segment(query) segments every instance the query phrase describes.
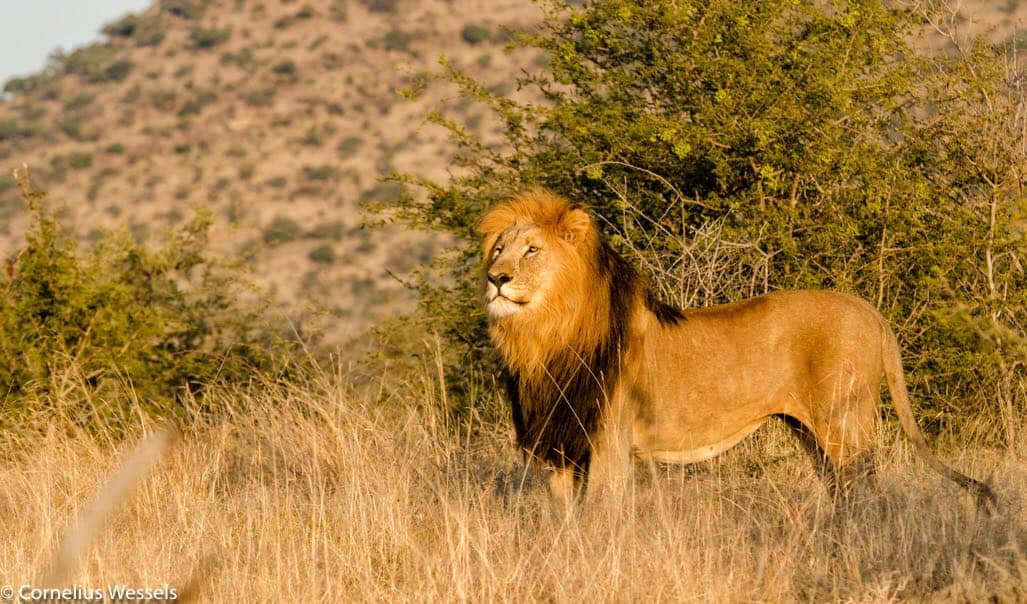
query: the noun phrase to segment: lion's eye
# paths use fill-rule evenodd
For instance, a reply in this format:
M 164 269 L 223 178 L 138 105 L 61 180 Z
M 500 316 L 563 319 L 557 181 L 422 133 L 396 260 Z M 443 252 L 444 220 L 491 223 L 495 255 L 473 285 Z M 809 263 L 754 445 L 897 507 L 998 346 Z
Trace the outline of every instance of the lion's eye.
M 534 254 L 535 253 L 539 251 L 539 248 L 535 246 L 529 246 L 525 254 L 526 255 Z
M 494 248 L 493 253 L 493 257 L 495 257 L 499 255 L 502 251 L 504 246 L 498 245 Z

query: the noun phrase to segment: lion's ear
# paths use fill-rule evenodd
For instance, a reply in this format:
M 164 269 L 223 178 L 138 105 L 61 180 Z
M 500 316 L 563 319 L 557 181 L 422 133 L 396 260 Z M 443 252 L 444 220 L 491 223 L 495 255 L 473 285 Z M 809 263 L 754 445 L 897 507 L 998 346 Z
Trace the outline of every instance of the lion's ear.
M 579 208 L 575 207 L 566 212 L 560 221 L 560 231 L 567 240 L 572 243 L 578 244 L 590 239 L 594 236 L 595 230 L 591 219 L 587 212 Z
M 492 208 L 477 221 L 475 228 L 478 234 L 482 237 L 483 249 L 486 254 L 491 250 L 500 233 L 513 223 L 515 218 L 507 204 L 501 204 Z

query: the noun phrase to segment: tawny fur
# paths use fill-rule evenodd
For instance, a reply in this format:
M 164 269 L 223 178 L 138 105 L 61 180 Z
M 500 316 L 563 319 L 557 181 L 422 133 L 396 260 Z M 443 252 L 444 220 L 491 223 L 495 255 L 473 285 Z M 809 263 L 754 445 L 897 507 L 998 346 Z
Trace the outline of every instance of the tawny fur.
M 866 472 L 879 414 L 881 378 L 886 377 L 903 429 L 932 468 L 973 492 L 981 502 L 992 503 L 996 497 L 987 486 L 945 466 L 928 448 L 911 412 L 895 336 L 884 318 L 867 302 L 846 294 L 823 291 L 778 292 L 731 304 L 682 312 L 658 301 L 642 276 L 609 246 L 583 208 L 546 191 L 531 191 L 494 206 L 480 220 L 490 335 L 502 361 L 519 443 L 528 456 L 551 470 L 554 496 L 569 502 L 588 484 L 588 494 L 617 491 L 630 476 L 632 458 L 687 463 L 712 457 L 734 445 L 772 416 L 784 416 L 826 458 L 842 485 L 853 468 Z

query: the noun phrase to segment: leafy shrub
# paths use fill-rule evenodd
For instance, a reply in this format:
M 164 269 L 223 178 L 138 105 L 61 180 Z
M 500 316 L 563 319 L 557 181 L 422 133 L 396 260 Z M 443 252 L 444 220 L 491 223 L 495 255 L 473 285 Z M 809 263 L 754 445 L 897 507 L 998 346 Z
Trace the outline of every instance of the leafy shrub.
M 449 230 L 467 241 L 466 254 L 454 261 L 451 281 L 425 282 L 423 305 L 466 356 L 453 375 L 488 348 L 476 294 L 473 223 L 489 203 L 519 190 L 542 185 L 588 204 L 619 248 L 646 268 L 666 299 L 698 306 L 738 299 L 772 288 L 821 287 L 852 291 L 874 302 L 898 329 L 917 402 L 935 429 L 970 409 L 988 417 L 1009 417 L 1027 410 L 1027 402 L 1015 386 L 1027 356 L 1023 339 L 1008 336 L 1027 330 L 1027 271 L 1023 236 L 1016 226 L 1018 192 L 1024 179 L 1021 74 L 1008 68 L 1001 50 L 980 39 L 961 53 L 932 53 L 910 45 L 925 16 L 878 0 L 834 8 L 812 1 L 775 0 L 756 3 L 614 0 L 573 6 L 547 0 L 547 17 L 538 33 L 521 41 L 550 57 L 548 68 L 524 79 L 547 102 L 522 103 L 498 96 L 451 65 L 448 73 L 468 97 L 482 102 L 504 126 L 502 145 L 482 143 L 459 122 L 434 114 L 461 147 L 455 160 L 464 173 L 446 185 L 406 176 L 426 186 L 428 205 L 400 195 L 398 205 L 414 223 Z M 711 279 L 695 279 L 696 271 L 724 256 L 695 257 L 703 241 L 725 242 L 718 250 L 734 259 Z
M 346 0 L 332 0 L 329 10 L 329 15 L 334 21 L 341 22 L 345 22 L 348 18 L 348 9 Z
M 171 111 L 175 106 L 177 101 L 178 95 L 174 89 L 168 88 L 161 88 L 153 91 L 149 94 L 151 103 L 157 109 L 164 111 Z
M 213 89 L 202 88 L 196 90 L 194 97 L 186 102 L 179 110 L 178 115 L 183 116 L 193 115 L 201 113 L 204 108 L 217 100 L 219 94 Z
M 354 135 L 345 137 L 341 140 L 336 149 L 339 155 L 345 157 L 349 157 L 363 146 L 364 142 L 364 138 Z
M 275 95 L 277 91 L 275 87 L 269 87 L 252 90 L 247 92 L 243 95 L 243 100 L 249 105 L 255 107 L 265 107 L 271 105 L 274 101 Z
M 43 195 L 22 181 L 32 220 L 23 247 L 0 277 L 0 381 L 5 391 L 0 422 L 13 426 L 21 416 L 55 404 L 69 405 L 65 394 L 73 383 L 99 395 L 96 402 L 87 401 L 80 409 L 82 420 L 111 425 L 130 418 L 121 415 L 138 402 L 147 411 L 164 414 L 177 412 L 176 401 L 188 388 L 197 391 L 218 379 L 245 381 L 256 371 L 272 369 L 275 355 L 286 350 L 269 333 L 259 315 L 239 302 L 237 276 L 210 258 L 206 251 L 209 218 L 201 216 L 171 236 L 164 248 L 153 249 L 139 245 L 123 234 L 104 234 L 88 254 L 79 254 L 53 212 L 44 207 Z M 134 395 L 114 398 L 129 385 Z
M 161 5 L 162 10 L 168 13 L 181 18 L 189 20 L 195 19 L 202 15 L 206 4 L 206 0 L 164 0 Z
M 306 179 L 321 181 L 332 180 L 338 177 L 339 172 L 337 167 L 331 164 L 321 164 L 323 165 L 309 166 L 304 166 L 303 173 Z
M 363 5 L 371 12 L 376 13 L 390 13 L 395 12 L 399 4 L 399 0 L 360 0 Z
M 14 77 L 7 80 L 4 85 L 3 92 L 15 94 L 22 92 L 28 92 L 36 90 L 53 80 L 54 76 L 53 72 L 49 70 L 45 70 L 41 73 L 23 77 Z
M 64 73 L 79 75 L 94 83 L 114 82 L 123 80 L 133 69 L 134 63 L 127 59 L 121 58 L 118 50 L 106 44 L 92 44 L 67 54 L 57 53 L 53 59 Z
M 57 127 L 65 134 L 74 140 L 81 141 L 86 138 L 83 129 L 83 122 L 80 116 L 73 114 L 67 114 L 59 117 L 56 123 Z
M 327 222 L 320 223 L 306 235 L 307 237 L 317 239 L 331 239 L 339 242 L 343 237 L 345 230 L 345 225 L 340 221 L 336 220 Z
M 105 152 L 109 154 L 115 155 L 119 155 L 125 153 L 125 148 L 123 144 L 119 143 L 114 143 L 105 148 Z
M 382 40 L 385 49 L 405 52 L 409 50 L 409 46 L 414 37 L 412 33 L 396 28 L 392 28 L 384 35 Z
M 86 152 L 74 152 L 68 155 L 68 165 L 75 170 L 84 170 L 90 168 L 92 165 L 93 158 L 91 154 Z
M 250 72 L 254 70 L 258 63 L 251 48 L 245 48 L 236 53 L 223 53 L 219 59 L 220 63 L 224 65 L 230 65 L 234 64 L 245 71 Z
M 127 14 L 121 18 L 104 26 L 100 31 L 104 34 L 111 37 L 132 37 L 136 30 L 139 23 L 139 17 L 133 14 Z
M 288 179 L 283 176 L 276 176 L 278 177 L 273 177 L 266 180 L 265 184 L 273 188 L 281 188 L 285 187 L 288 183 Z
M 263 235 L 264 242 L 272 246 L 293 241 L 297 239 L 301 233 L 301 228 L 298 222 L 291 218 L 283 216 L 276 216 L 264 230 Z
M 40 131 L 38 125 L 24 122 L 17 120 L 0 120 L 0 143 L 8 141 L 15 141 L 33 138 L 39 135 Z
M 103 73 L 103 77 L 98 81 L 121 81 L 130 73 L 134 66 L 133 62 L 127 59 L 116 61 L 107 66 Z
M 76 95 L 67 100 L 64 106 L 65 111 L 79 111 L 87 108 L 96 100 L 96 95 L 93 93 L 84 92 Z
M 336 253 L 334 249 L 330 244 L 325 243 L 315 246 L 308 254 L 308 258 L 312 261 L 321 264 L 328 264 L 333 263 L 336 259 Z
M 166 32 L 166 25 L 159 15 L 152 17 L 141 17 L 136 26 L 133 38 L 136 45 L 142 47 L 150 47 L 159 45 L 164 39 Z
M 363 192 L 361 196 L 361 201 L 376 204 L 393 204 L 399 201 L 403 197 L 405 189 L 401 184 L 394 181 L 384 180 L 376 183 L 369 189 Z
M 328 136 L 335 132 L 335 127 L 331 124 L 327 124 L 320 126 L 315 124 L 308 129 L 300 140 L 300 142 L 306 145 L 318 147 L 323 145 Z
M 474 45 L 491 40 L 492 34 L 490 30 L 482 26 L 474 24 L 469 24 L 462 27 L 461 34 L 462 39 L 468 43 Z
M 229 39 L 231 35 L 231 28 L 219 28 L 215 27 L 209 28 L 201 28 L 197 27 L 192 29 L 190 33 L 190 38 L 196 47 L 202 49 L 209 49 L 223 43 Z
M 272 72 L 278 76 L 293 77 L 296 75 L 297 71 L 296 64 L 291 60 L 287 59 L 275 64 L 272 68 Z

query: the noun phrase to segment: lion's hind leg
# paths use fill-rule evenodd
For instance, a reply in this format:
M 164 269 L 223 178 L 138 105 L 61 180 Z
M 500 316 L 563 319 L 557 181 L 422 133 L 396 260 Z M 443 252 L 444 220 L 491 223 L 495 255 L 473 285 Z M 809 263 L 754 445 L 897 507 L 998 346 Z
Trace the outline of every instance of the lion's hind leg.
M 874 454 L 879 394 L 879 387 L 858 378 L 859 372 L 845 371 L 833 374 L 844 379 L 821 379 L 818 388 L 810 394 L 808 406 L 796 413 L 788 413 L 785 419 L 814 463 L 817 472 L 836 496 L 846 497 L 854 484 L 872 482 L 876 469 Z
M 835 499 L 848 499 L 856 485 L 875 486 L 876 464 L 874 450 L 870 443 L 851 443 L 847 446 L 835 446 L 828 448 L 822 446 L 813 429 L 794 417 L 781 414 L 781 419 L 788 425 L 803 450 L 810 460 L 817 475 Z

